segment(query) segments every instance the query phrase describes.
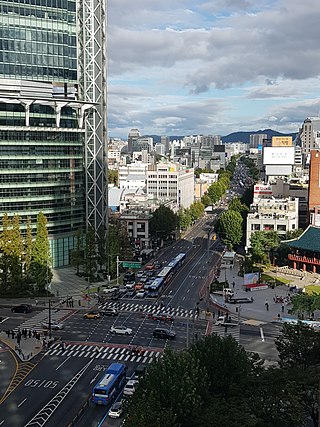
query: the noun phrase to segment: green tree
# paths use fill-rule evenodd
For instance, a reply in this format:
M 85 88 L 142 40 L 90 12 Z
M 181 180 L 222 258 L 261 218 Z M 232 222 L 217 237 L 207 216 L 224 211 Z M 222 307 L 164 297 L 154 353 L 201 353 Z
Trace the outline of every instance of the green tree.
M 306 312 L 309 318 L 310 318 L 312 312 L 316 312 L 315 311 L 320 309 L 320 295 L 316 294 L 312 295 L 304 294 L 297 294 L 299 295 L 294 295 L 291 300 L 292 302 L 292 310 L 291 308 L 292 313 L 297 313 L 302 317 L 304 317 Z
M 2 220 L 2 231 L 0 241 L 0 248 L 1 252 L 0 261 L 0 272 L 2 292 L 3 294 L 7 294 L 9 292 L 10 282 L 10 252 L 11 230 L 11 221 L 7 213 L 4 213 Z
M 75 246 L 70 252 L 70 262 L 72 266 L 76 268 L 76 274 L 80 274 L 80 268 L 84 263 L 84 239 L 83 232 L 80 228 L 76 233 L 75 238 Z
M 85 236 L 84 249 L 84 271 L 85 275 L 88 279 L 89 283 L 94 276 L 97 270 L 97 260 L 96 239 L 95 232 L 92 226 L 89 225 L 86 232 Z
M 195 221 L 201 217 L 203 215 L 204 211 L 204 205 L 199 201 L 195 201 L 197 202 L 192 203 L 189 209 L 189 211 L 193 221 Z
M 26 227 L 26 233 L 24 241 L 24 271 L 26 276 L 26 280 L 29 281 L 31 277 L 31 271 L 32 255 L 33 239 L 31 222 L 31 218 L 29 217 L 27 218 Z
M 181 230 L 185 230 L 189 228 L 192 223 L 192 218 L 189 209 L 187 209 L 181 208 L 178 213 L 178 219 L 179 227 Z
M 299 228 L 297 229 L 288 231 L 286 234 L 285 240 L 296 239 L 305 231 L 301 228 Z
M 221 198 L 224 193 L 223 194 L 223 189 L 221 184 L 219 182 L 215 182 L 209 186 L 207 193 L 208 195 L 212 201 L 214 203 L 218 202 Z
M 246 217 L 248 212 L 249 212 L 249 208 L 243 203 L 241 202 L 240 198 L 236 197 L 234 198 L 233 198 L 229 204 L 229 209 L 233 210 L 240 213 L 243 218 L 245 218 Z
M 108 169 L 108 182 L 109 184 L 113 184 L 114 186 L 118 186 L 119 178 L 119 174 L 118 170 Z
M 163 205 L 162 204 L 159 208 L 154 211 L 152 217 L 149 222 L 151 236 L 165 240 L 172 234 L 172 232 L 176 230 L 178 223 L 178 218 L 176 214 L 169 208 Z
M 255 231 L 251 236 L 250 243 L 251 241 L 251 250 L 253 262 L 258 263 L 265 265 L 270 265 L 270 253 L 276 249 L 279 245 L 279 237 L 276 231 Z
M 137 390 L 129 403 L 127 421 L 128 427 L 141 427 L 152 426 L 157 427 L 186 426 L 195 407 L 199 407 L 205 398 L 207 391 L 207 379 L 205 371 L 188 352 L 174 352 L 167 349 L 163 358 L 150 365 L 146 376 L 139 386 Z
M 12 225 L 10 247 L 10 274 L 11 286 L 14 287 L 17 293 L 22 284 L 22 267 L 23 245 L 23 241 L 21 233 L 20 224 L 20 218 L 18 215 L 14 215 L 12 221 Z
M 320 334 L 311 327 L 299 321 L 297 324 L 292 324 L 284 323 L 281 335 L 274 341 L 279 354 L 279 361 L 280 367 L 285 367 L 298 368 L 305 370 L 308 368 L 320 365 Z
M 210 197 L 208 196 L 210 195 L 204 194 L 201 199 L 202 204 L 206 207 L 210 206 L 211 204 L 212 206 L 212 201 Z
M 101 227 L 98 232 L 97 241 L 97 263 L 99 267 L 100 271 L 104 271 L 107 263 L 107 245 L 106 230 L 102 227 Z
M 47 220 L 44 214 L 40 212 L 37 217 L 37 226 L 35 239 L 33 243 L 32 250 L 32 258 L 31 265 L 32 277 L 37 287 L 37 291 L 42 294 L 46 289 L 46 285 L 50 283 L 52 279 L 52 273 L 50 267 L 51 261 L 50 250 L 50 246 L 48 237 L 47 224 Z
M 219 219 L 218 225 L 219 235 L 221 235 L 222 239 L 226 245 L 231 246 L 237 245 L 241 242 L 242 236 L 242 224 L 243 220 L 239 212 L 238 212 L 232 210 L 228 210 L 222 213 Z

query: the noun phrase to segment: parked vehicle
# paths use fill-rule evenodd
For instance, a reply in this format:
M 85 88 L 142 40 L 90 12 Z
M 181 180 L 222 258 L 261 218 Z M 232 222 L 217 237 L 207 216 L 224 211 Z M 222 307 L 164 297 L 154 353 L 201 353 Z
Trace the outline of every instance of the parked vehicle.
M 119 325 L 121 326 L 112 326 L 110 330 L 110 332 L 115 334 L 122 335 L 131 335 L 132 333 L 132 329 L 127 327 L 123 325 Z
M 175 332 L 168 329 L 162 328 L 156 328 L 153 332 L 153 337 L 158 338 L 173 339 L 176 337 L 176 333 Z
M 16 306 L 15 306 L 11 308 L 11 312 L 16 313 L 25 313 L 23 314 L 30 313 L 32 310 L 32 306 L 29 304 L 21 304 Z

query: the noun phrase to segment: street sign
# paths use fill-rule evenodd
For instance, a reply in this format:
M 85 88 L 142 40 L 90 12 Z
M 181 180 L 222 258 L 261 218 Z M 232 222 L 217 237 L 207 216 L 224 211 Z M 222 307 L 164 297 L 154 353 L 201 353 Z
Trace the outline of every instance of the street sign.
M 133 268 L 140 269 L 141 267 L 141 263 L 139 262 L 123 261 L 122 264 L 123 267 L 126 268 Z

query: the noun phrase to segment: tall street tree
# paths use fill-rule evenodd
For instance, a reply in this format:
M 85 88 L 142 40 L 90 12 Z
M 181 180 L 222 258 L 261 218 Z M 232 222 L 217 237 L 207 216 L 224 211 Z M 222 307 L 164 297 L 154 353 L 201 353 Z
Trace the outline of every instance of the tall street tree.
M 178 222 L 180 230 L 186 230 L 189 228 L 192 223 L 192 218 L 189 209 L 187 209 L 181 208 L 178 213 Z
M 31 277 L 31 269 L 32 255 L 33 239 L 31 222 L 31 218 L 29 217 L 27 218 L 26 229 L 26 233 L 24 241 L 24 272 L 26 277 L 26 281 L 29 282 Z
M 276 249 L 279 245 L 279 237 L 276 231 L 257 231 L 252 234 L 250 240 L 251 244 L 251 248 L 252 258 L 253 262 L 266 265 L 270 265 L 270 253 Z
M 12 221 L 12 225 L 10 247 L 10 275 L 11 285 L 15 288 L 15 292 L 19 292 L 22 284 L 22 268 L 23 246 L 23 239 L 21 234 L 20 225 L 20 218 L 18 215 L 14 215 Z
M 44 293 L 47 285 L 51 282 L 52 278 L 52 274 L 50 266 L 51 265 L 50 246 L 48 237 L 47 224 L 47 220 L 43 212 L 40 212 L 37 217 L 36 236 L 32 248 L 32 259 L 31 264 L 32 276 L 37 288 L 38 293 Z
M 178 222 L 178 218 L 176 214 L 169 208 L 163 205 L 162 205 L 153 212 L 152 217 L 149 222 L 151 236 L 165 240 L 167 240 L 170 235 L 177 229 Z
M 2 220 L 2 231 L 0 237 L 0 248 L 1 252 L 0 261 L 0 266 L 1 288 L 1 292 L 6 295 L 9 291 L 10 283 L 10 244 L 12 231 L 11 228 L 11 221 L 7 213 L 4 213 Z
M 240 243 L 243 235 L 242 228 L 243 219 L 240 213 L 232 210 L 228 210 L 222 213 L 219 219 L 218 226 L 219 234 L 226 245 L 231 247 Z

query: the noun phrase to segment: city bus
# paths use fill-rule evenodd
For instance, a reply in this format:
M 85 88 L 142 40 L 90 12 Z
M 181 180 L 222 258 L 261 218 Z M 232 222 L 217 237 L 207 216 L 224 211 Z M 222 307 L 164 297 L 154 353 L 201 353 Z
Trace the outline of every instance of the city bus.
M 108 405 L 112 404 L 114 400 L 120 392 L 124 386 L 126 381 L 126 377 L 127 369 L 126 365 L 119 363 L 112 363 L 107 369 L 102 377 L 94 387 L 92 391 L 92 401 L 97 404 L 102 405 Z
M 168 265 L 168 267 L 171 267 L 173 272 L 180 268 L 184 261 L 185 261 L 186 255 L 185 253 L 179 253 Z
M 148 293 L 150 297 L 157 297 L 159 294 L 164 283 L 164 278 L 162 277 L 156 277 L 158 278 L 154 279 L 149 288 L 149 292 Z

